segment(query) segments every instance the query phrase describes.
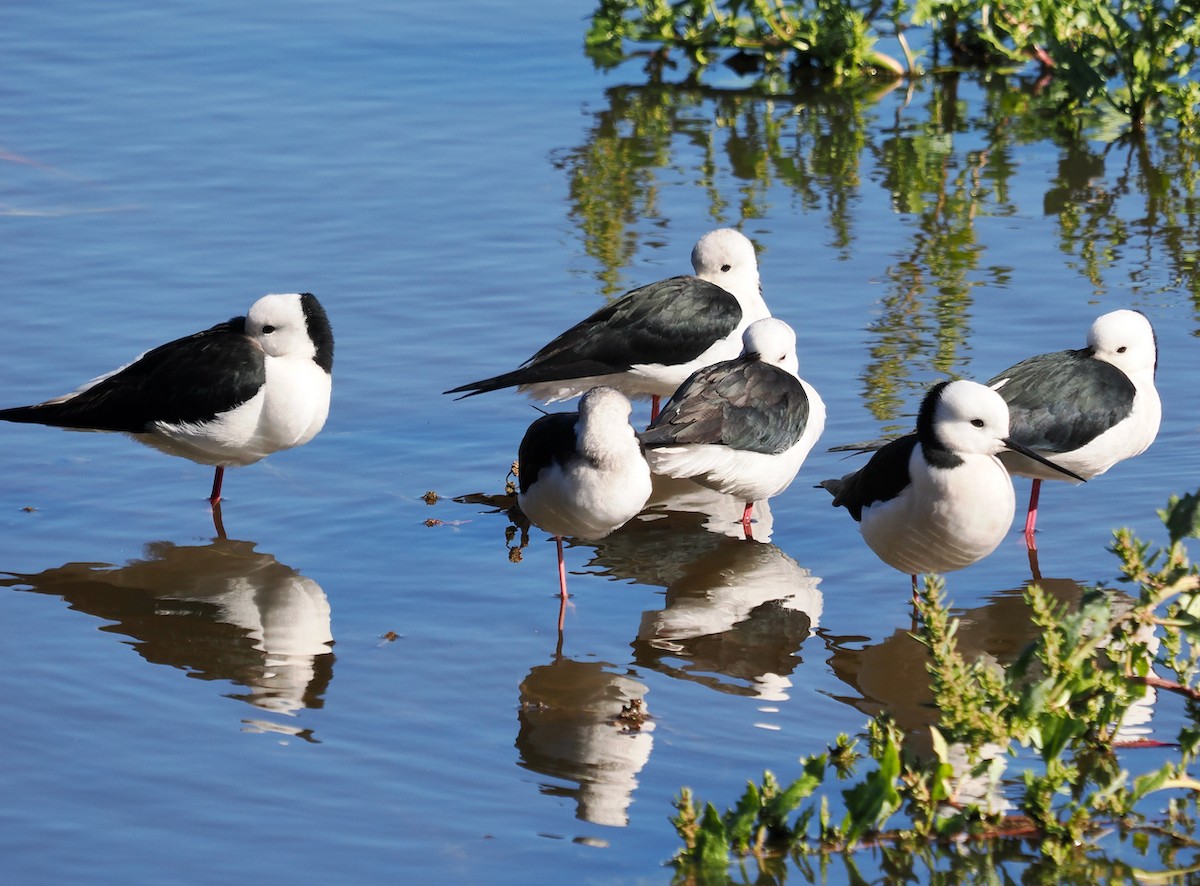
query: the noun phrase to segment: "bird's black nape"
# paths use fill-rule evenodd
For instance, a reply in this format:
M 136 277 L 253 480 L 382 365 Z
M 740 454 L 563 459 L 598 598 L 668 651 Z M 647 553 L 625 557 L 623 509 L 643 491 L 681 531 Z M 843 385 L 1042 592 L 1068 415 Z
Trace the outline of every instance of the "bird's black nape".
M 314 362 L 328 373 L 332 370 L 334 350 L 334 341 L 330 322 L 323 307 L 312 293 L 300 293 L 300 301 L 306 324 L 308 334 L 314 345 L 316 352 Z
M 537 480 L 541 471 L 554 463 L 565 464 L 576 450 L 576 428 L 579 418 L 579 412 L 543 414 L 531 424 L 521 442 L 518 455 L 519 475 L 518 480 L 521 493 L 526 493 Z
M 938 437 L 935 428 L 935 417 L 937 406 L 945 389 L 951 382 L 943 380 L 930 388 L 922 401 L 917 417 L 916 434 L 926 461 L 930 466 L 947 469 L 956 467 L 962 464 L 962 459 L 946 447 Z

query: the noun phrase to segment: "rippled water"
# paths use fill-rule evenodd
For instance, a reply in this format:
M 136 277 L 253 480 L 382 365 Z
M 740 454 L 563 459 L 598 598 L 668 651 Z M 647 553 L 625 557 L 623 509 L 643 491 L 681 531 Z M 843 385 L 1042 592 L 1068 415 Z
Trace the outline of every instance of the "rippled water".
M 315 442 L 226 477 L 225 540 L 216 540 L 206 503 L 210 471 L 109 436 L 4 426 L 0 499 L 0 616 L 3 620 L 0 851 L 7 882 L 607 882 L 662 881 L 677 842 L 667 817 L 681 785 L 726 805 L 766 767 L 789 778 L 794 762 L 884 705 L 913 731 L 927 721 L 922 666 L 908 641 L 908 580 L 878 563 L 815 482 L 849 467 L 825 448 L 906 427 L 925 385 L 948 374 L 983 378 L 1032 353 L 1079 346 L 1093 317 L 1122 305 L 1144 309 L 1158 328 L 1164 427 L 1150 451 L 1083 488 L 1047 486 L 1035 565 L 1016 531 L 990 559 L 949 579 L 971 647 L 1003 659 L 1029 638 L 1015 602 L 1035 566 L 1068 601 L 1082 584 L 1116 581 L 1108 533 L 1123 524 L 1161 540 L 1155 509 L 1195 484 L 1196 231 L 1186 188 L 1196 160 L 1171 148 L 1068 141 L 976 85 L 926 85 L 853 102 L 816 96 L 768 102 L 725 92 L 645 89 L 638 68 L 598 75 L 579 51 L 589 4 L 483 2 L 409 9 L 387 3 L 203 3 L 184 6 L 9 4 L 0 11 L 0 231 L 5 404 L 57 395 L 158 343 L 242 312 L 264 291 L 312 290 L 327 305 L 337 340 L 333 414 Z M 523 550 L 502 512 L 452 497 L 500 494 L 519 438 L 537 412 L 509 392 L 454 403 L 440 391 L 512 366 L 612 293 L 684 270 L 693 240 L 720 224 L 737 224 L 758 244 L 767 303 L 799 331 L 802 371 L 830 408 L 826 434 L 791 490 L 773 501 L 758 545 L 728 537 L 729 503 L 701 502 L 694 489 L 659 489 L 656 514 L 595 545 L 569 547 L 573 602 L 559 640 L 553 546 L 535 529 Z M 1144 728 L 1170 735 L 1179 711 L 1163 704 Z

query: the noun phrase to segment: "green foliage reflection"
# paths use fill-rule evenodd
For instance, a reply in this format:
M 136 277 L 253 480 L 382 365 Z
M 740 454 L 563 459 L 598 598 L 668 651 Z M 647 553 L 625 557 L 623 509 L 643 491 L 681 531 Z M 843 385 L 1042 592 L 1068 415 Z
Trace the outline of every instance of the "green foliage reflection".
M 607 106 L 594 115 L 585 143 L 557 156 L 570 182 L 571 211 L 605 294 L 612 297 L 643 281 L 624 279 L 623 270 L 644 240 L 656 240 L 671 221 L 663 203 L 676 192 L 691 199 L 700 194 L 712 227 L 781 213 L 781 206 L 818 217 L 827 240 L 821 245 L 843 259 L 853 260 L 864 198 L 881 189 L 895 223 L 891 237 L 899 241 L 881 268 L 864 268 L 863 285 L 883 281 L 877 314 L 864 324 L 863 396 L 874 416 L 892 430 L 906 427 L 899 410 L 933 380 L 965 371 L 973 300 L 980 287 L 1005 287 L 1013 269 L 989 261 L 978 220 L 1018 215 L 1012 192 L 1021 154 L 1040 144 L 1057 153 L 1057 170 L 1043 188 L 1041 212 L 1056 220 L 1060 250 L 1098 298 L 1111 286 L 1148 298 L 1151 272 L 1171 268 L 1171 285 L 1189 293 L 1200 312 L 1200 226 L 1196 225 L 1197 182 L 1200 177 L 1200 134 L 1179 131 L 1102 139 L 1084 135 L 1037 91 L 1016 89 L 1002 77 L 976 82 L 948 75 L 906 89 L 810 89 L 774 99 L 752 92 L 658 85 L 610 88 Z M 1113 267 L 1141 255 L 1128 281 L 1111 280 Z M 884 223 L 874 218 L 872 234 Z

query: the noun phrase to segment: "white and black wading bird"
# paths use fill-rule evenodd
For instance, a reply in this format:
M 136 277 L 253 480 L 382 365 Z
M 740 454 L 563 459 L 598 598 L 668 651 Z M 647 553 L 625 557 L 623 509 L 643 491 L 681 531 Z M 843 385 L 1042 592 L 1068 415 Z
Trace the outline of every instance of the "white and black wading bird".
M 863 538 L 881 561 L 911 576 L 915 598 L 918 574 L 947 572 L 970 566 L 995 550 L 1010 527 L 1015 513 L 1015 497 L 1011 477 L 997 456 L 1004 451 L 1018 452 L 1048 468 L 1082 481 L 1080 477 L 1010 439 L 1008 409 L 998 393 L 976 382 L 961 380 L 936 384 L 923 398 L 915 432 L 887 443 L 857 472 L 819 484 L 834 495 L 833 505 L 845 507 L 859 524 Z
M 1102 474 L 1118 462 L 1142 453 L 1155 439 L 1161 422 L 1161 402 L 1155 386 L 1157 347 L 1154 330 L 1145 315 L 1135 310 L 1117 310 L 1100 316 L 1090 325 L 1085 348 L 1054 352 L 1031 357 L 998 374 L 986 383 L 1004 398 L 1010 411 L 1010 438 L 1087 480 Z M 1013 475 L 1033 478 L 1025 526 L 1026 541 L 1032 546 L 1042 479 L 1066 480 L 1070 478 L 1016 452 L 1003 452 L 1000 459 Z
M 651 492 L 650 472 L 634 430 L 630 424 L 631 404 L 623 394 L 608 387 L 595 387 L 582 396 L 578 412 L 545 414 L 532 422 L 520 443 L 518 459 L 519 489 L 518 504 L 525 517 L 556 539 L 561 601 L 559 627 L 561 631 L 567 594 L 562 538 L 569 537 L 591 542 L 605 537 L 640 513 Z
M 799 377 L 795 333 L 787 323 L 774 318 L 763 318 L 746 328 L 741 356 L 695 371 L 677 390 L 648 429 L 640 434 L 652 472 L 680 479 L 689 479 L 745 502 L 741 523 L 746 538 L 752 538 L 751 518 L 754 503 L 778 494 L 789 486 L 824 428 L 825 405 L 813 387 Z
M 738 355 L 743 331 L 752 321 L 771 315 L 762 297 L 754 245 L 740 232 L 726 228 L 708 232 L 694 246 L 691 258 L 696 275 L 673 277 L 632 290 L 559 335 L 513 371 L 445 391 L 470 396 L 513 386 L 539 399 L 553 402 L 574 397 L 596 386 L 609 386 L 630 397 L 651 396 L 652 416 L 657 414 L 660 398 L 670 396 L 694 370 Z
M 0 420 L 47 425 L 78 430 L 124 432 L 145 445 L 216 468 L 209 501 L 215 506 L 220 500 L 224 468 L 251 464 L 275 452 L 308 443 L 323 427 L 330 405 L 333 338 L 327 315 L 313 294 L 269 294 L 257 300 L 246 315 L 152 349 L 129 364 L 88 383 L 76 391 L 39 404 L 0 410 Z

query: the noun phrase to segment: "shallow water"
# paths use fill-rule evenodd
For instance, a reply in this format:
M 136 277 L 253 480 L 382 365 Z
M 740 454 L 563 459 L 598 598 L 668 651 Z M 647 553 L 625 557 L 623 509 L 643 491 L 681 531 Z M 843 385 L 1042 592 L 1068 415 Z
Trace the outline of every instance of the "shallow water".
M 874 560 L 850 519 L 812 485 L 851 466 L 825 448 L 905 428 L 926 385 L 949 374 L 986 378 L 1026 355 L 1080 345 L 1094 316 L 1125 305 L 1146 311 L 1159 333 L 1163 428 L 1150 451 L 1080 489 L 1049 483 L 1043 493 L 1038 567 L 1069 600 L 1081 584 L 1116 583 L 1109 531 L 1124 524 L 1162 540 L 1155 509 L 1195 484 L 1196 229 L 1185 187 L 1196 161 L 1159 145 L 1144 159 L 1125 146 L 1064 141 L 975 85 L 924 86 L 854 103 L 815 96 L 767 102 L 719 92 L 645 89 L 637 67 L 599 75 L 579 51 L 589 4 L 482 2 L 402 11 L 391 3 L 242 5 L 210 1 L 181 8 L 48 3 L 7 5 L 0 13 L 0 225 L 5 403 L 29 403 L 67 390 L 156 344 L 243 312 L 264 291 L 310 290 L 327 306 L 337 339 L 333 413 L 315 442 L 226 476 L 225 541 L 216 540 L 208 509 L 209 470 L 110 436 L 5 426 L 0 507 L 5 724 L 0 733 L 0 853 L 8 882 L 529 882 L 660 882 L 677 842 L 667 817 L 680 786 L 725 805 L 767 767 L 788 778 L 795 761 L 886 705 L 919 730 L 922 670 L 908 643 L 908 580 Z M 771 502 L 755 546 L 728 537 L 729 503 L 703 504 L 693 490 L 661 489 L 657 513 L 598 544 L 568 548 L 573 598 L 560 646 L 553 546 L 536 529 L 516 556 L 505 515 L 452 497 L 500 493 L 523 430 L 538 413 L 506 391 L 457 403 L 440 391 L 512 366 L 613 293 L 684 270 L 693 240 L 721 224 L 738 224 L 758 245 L 767 303 L 799 331 L 801 370 L 828 404 L 827 432 L 791 489 Z M 947 582 L 973 645 L 1001 659 L 1029 638 L 1013 602 L 1034 568 L 1016 530 L 994 555 Z M 1170 737 L 1179 709 L 1167 702 L 1145 728 Z M 648 719 L 640 728 L 621 710 L 637 700 Z

